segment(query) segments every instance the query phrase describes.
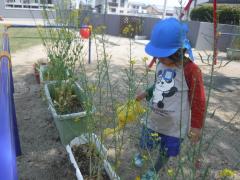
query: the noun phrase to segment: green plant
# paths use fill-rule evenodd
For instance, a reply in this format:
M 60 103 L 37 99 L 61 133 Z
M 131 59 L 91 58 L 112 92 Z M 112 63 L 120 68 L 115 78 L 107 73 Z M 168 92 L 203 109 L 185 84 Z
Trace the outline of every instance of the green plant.
M 31 28 L 9 28 L 8 31 L 9 36 L 10 40 L 10 44 L 11 52 L 13 52 L 15 53 L 16 51 L 25 49 L 33 46 L 40 45 L 41 43 L 41 38 L 39 34 L 37 29 Z M 0 25 L 0 32 L 3 32 L 1 26 L 3 25 Z
M 59 84 L 53 85 L 51 92 L 51 96 L 53 100 L 53 103 L 56 109 L 60 114 L 64 114 L 75 113 L 83 111 L 83 109 L 80 95 L 77 92 L 75 83 L 70 81 L 71 82 L 64 82 Z
M 132 38 L 136 35 L 141 35 L 143 30 L 143 21 L 142 17 L 138 18 L 140 17 L 133 17 L 135 18 L 131 17 L 128 17 L 128 21 L 127 22 L 129 23 L 124 24 L 122 28 L 121 33 L 124 37 L 128 37 Z M 131 20 L 132 22 L 132 23 L 130 22 Z M 132 18 L 134 19 L 131 19 Z
M 77 94 L 76 86 L 75 81 L 77 80 L 76 69 L 77 64 L 80 60 L 83 55 L 83 51 L 82 50 L 83 46 L 82 41 L 80 41 L 77 32 L 72 28 L 67 28 L 71 25 L 68 18 L 64 20 L 64 17 L 60 16 L 59 22 L 62 24 L 55 28 L 43 28 L 39 27 L 38 30 L 44 46 L 46 50 L 48 58 L 48 65 L 44 74 L 45 79 L 50 80 L 56 81 L 56 85 L 51 85 L 51 95 L 54 104 L 57 110 L 60 114 L 80 112 L 83 108 L 85 102 L 81 95 Z M 47 12 L 44 13 L 46 20 L 47 24 L 51 24 Z M 76 19 L 75 12 L 70 11 L 70 15 L 74 15 L 72 18 Z
M 77 61 L 79 60 L 79 56 L 81 56 L 82 50 L 83 45 L 82 45 L 81 41 L 74 41 L 78 38 L 75 32 L 65 27 L 61 27 L 63 28 L 53 29 L 39 29 L 40 34 L 44 45 L 47 51 L 48 57 L 48 61 L 49 61 L 47 70 L 46 75 L 52 80 L 65 80 L 69 78 L 68 76 L 70 75 L 70 77 L 74 77 L 75 70 Z
M 236 5 L 237 6 L 227 5 L 218 5 L 218 22 L 222 24 L 228 24 L 235 25 L 239 25 L 240 21 L 240 6 Z M 191 20 L 198 21 L 209 22 L 213 22 L 213 7 L 210 5 L 204 5 L 193 9 L 190 14 L 190 16 Z

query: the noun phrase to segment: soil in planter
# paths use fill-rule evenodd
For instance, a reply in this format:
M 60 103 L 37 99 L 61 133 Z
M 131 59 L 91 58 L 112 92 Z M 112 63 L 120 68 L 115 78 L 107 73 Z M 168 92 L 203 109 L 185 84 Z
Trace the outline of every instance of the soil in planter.
M 103 180 L 110 180 L 110 179 L 103 166 L 103 161 L 103 159 L 101 158 L 99 153 L 97 152 L 96 147 L 95 145 L 83 144 L 84 145 L 77 146 L 73 146 L 72 148 L 75 159 L 85 180 L 98 180 L 96 179 Z M 92 172 L 90 177 L 90 162 L 91 164 Z M 98 174 L 98 169 L 101 168 L 100 170 L 99 177 Z M 102 164 L 100 167 L 98 167 L 100 163 L 101 164 Z
M 83 112 L 84 110 L 79 93 L 77 93 L 76 86 L 75 84 L 67 84 L 67 83 L 65 84 L 55 85 L 51 87 L 50 94 L 51 97 L 53 101 L 53 103 L 56 109 L 58 114 L 62 115 L 65 114 L 69 114 L 74 113 Z

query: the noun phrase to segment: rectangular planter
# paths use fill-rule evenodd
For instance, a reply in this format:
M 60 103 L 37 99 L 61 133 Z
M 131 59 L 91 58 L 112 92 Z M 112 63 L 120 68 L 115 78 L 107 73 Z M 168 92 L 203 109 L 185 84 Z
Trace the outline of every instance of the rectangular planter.
M 227 48 L 227 58 L 230 60 L 240 60 L 240 49 L 237 49 Z
M 60 135 L 61 142 L 65 145 L 67 144 L 74 138 L 81 135 L 81 134 L 85 133 L 86 129 L 87 119 L 85 116 L 87 115 L 86 111 L 79 112 L 75 113 L 67 114 L 62 115 L 58 114 L 54 106 L 50 93 L 49 86 L 56 84 L 58 82 L 50 82 L 47 84 L 45 84 L 44 89 L 47 100 L 49 105 L 49 109 L 51 113 L 57 128 Z M 75 83 L 76 86 L 76 90 L 80 93 L 83 91 L 79 84 L 77 83 Z M 75 119 L 78 118 L 78 120 Z
M 62 115 L 59 115 L 56 110 L 53 103 L 52 99 L 50 95 L 49 86 L 56 84 L 56 82 L 50 82 L 46 84 L 45 84 L 44 88 L 46 97 L 48 101 L 49 105 L 49 108 L 51 112 L 54 119 L 63 120 L 70 119 L 74 119 L 80 117 L 85 117 L 87 113 L 85 112 L 87 111 L 85 111 L 74 113 Z M 78 92 L 80 93 L 84 91 L 83 90 L 78 83 L 75 82 L 76 87 Z
M 94 143 L 97 149 L 97 150 L 103 158 L 104 159 L 103 164 L 104 168 L 106 171 L 108 175 L 111 180 L 120 180 L 120 177 L 116 175 L 116 174 L 113 170 L 110 164 L 107 160 L 107 150 L 104 146 L 99 140 L 95 134 L 82 134 L 82 135 L 73 139 L 66 147 L 70 160 L 74 167 L 76 172 L 76 176 L 78 180 L 84 180 L 83 176 L 73 154 L 72 147 L 76 145 L 79 146 L 83 144 L 86 144 L 90 142 Z

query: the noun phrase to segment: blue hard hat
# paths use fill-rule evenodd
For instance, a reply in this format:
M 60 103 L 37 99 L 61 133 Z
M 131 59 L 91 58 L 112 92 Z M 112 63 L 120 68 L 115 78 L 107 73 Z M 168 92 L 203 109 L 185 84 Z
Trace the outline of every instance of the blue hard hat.
M 173 54 L 180 48 L 184 47 L 184 43 L 188 29 L 186 25 L 181 23 L 180 21 L 175 18 L 167 18 L 156 23 L 152 31 L 150 42 L 146 45 L 145 49 L 146 53 L 154 57 L 167 57 Z

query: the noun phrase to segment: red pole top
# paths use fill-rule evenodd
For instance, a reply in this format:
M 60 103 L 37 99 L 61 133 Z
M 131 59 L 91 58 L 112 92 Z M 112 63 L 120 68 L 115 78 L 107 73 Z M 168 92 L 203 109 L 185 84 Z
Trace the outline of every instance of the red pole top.
M 80 28 L 80 35 L 83 39 L 87 39 L 91 36 L 91 32 L 92 28 L 91 26 L 84 26 Z

